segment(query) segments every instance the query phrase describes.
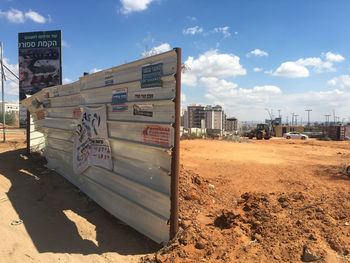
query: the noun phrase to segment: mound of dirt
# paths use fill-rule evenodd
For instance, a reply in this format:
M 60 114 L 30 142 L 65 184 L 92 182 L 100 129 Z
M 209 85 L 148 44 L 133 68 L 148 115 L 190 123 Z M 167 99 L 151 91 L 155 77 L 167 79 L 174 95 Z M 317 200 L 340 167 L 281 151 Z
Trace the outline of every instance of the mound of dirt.
M 204 179 L 197 174 L 182 168 L 180 178 L 180 230 L 177 236 L 165 247 L 152 256 L 142 258 L 142 262 L 301 262 L 350 262 L 350 228 L 349 224 L 350 216 L 350 192 L 311 194 L 307 192 L 273 192 L 269 193 L 249 192 L 242 194 L 240 198 L 230 198 L 227 194 L 217 189 L 218 181 Z

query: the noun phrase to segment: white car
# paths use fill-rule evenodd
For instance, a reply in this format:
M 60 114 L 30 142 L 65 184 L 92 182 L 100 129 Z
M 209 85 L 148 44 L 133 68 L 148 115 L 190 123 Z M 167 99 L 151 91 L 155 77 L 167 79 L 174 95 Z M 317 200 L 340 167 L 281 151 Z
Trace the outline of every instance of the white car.
M 308 136 L 304 134 L 298 132 L 293 131 L 283 134 L 283 137 L 287 139 L 301 139 L 303 140 L 308 139 Z

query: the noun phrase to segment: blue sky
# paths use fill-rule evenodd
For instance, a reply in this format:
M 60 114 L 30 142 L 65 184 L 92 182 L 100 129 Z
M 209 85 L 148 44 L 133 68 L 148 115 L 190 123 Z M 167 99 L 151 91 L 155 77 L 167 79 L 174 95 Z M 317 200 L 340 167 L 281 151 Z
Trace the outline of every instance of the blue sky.
M 268 117 L 266 108 L 273 109 L 275 116 L 280 109 L 284 119 L 294 113 L 299 115 L 305 121 L 307 117 L 305 109 L 312 108 L 311 119 L 325 121 L 324 115 L 333 112 L 342 119 L 350 120 L 350 28 L 350 1 L 298 0 L 235 1 L 231 0 L 214 1 L 204 0 L 118 0 L 96 1 L 48 1 L 0 0 L 0 40 L 4 45 L 5 64 L 17 72 L 18 55 L 17 46 L 17 33 L 22 32 L 49 30 L 62 30 L 63 42 L 63 77 L 65 83 L 78 80 L 82 73 L 105 69 L 138 59 L 148 54 L 153 54 L 177 47 L 182 47 L 182 60 L 190 69 L 183 74 L 182 83 L 182 102 L 184 106 L 194 103 L 223 105 L 228 116 L 235 116 L 244 121 L 254 120 L 259 121 Z M 8 81 L 5 88 L 7 100 L 18 100 L 18 87 L 15 83 Z

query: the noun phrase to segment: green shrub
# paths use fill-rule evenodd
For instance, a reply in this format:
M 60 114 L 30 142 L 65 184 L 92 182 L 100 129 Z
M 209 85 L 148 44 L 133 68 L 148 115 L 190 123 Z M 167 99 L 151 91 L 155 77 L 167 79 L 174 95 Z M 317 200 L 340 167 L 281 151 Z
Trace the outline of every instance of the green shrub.
M 6 125 L 12 125 L 14 124 L 16 120 L 16 116 L 15 112 L 6 112 L 5 115 L 5 121 Z M 0 123 L 3 123 L 3 115 L 1 111 L 0 112 Z

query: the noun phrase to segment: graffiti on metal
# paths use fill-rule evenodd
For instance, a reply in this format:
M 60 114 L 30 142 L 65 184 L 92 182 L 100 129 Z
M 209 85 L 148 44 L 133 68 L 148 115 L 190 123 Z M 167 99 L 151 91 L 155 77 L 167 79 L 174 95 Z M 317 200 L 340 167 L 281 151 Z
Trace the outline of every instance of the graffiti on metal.
M 74 138 L 73 159 L 73 169 L 75 173 L 80 174 L 88 168 L 88 167 L 93 165 L 105 168 L 112 171 L 113 165 L 111 151 L 108 139 L 106 120 L 106 107 L 104 105 L 98 108 L 90 108 L 84 107 L 79 121 L 77 125 Z

